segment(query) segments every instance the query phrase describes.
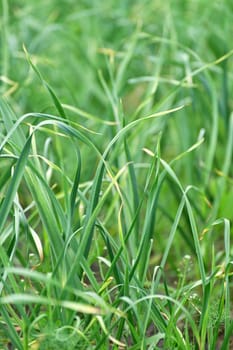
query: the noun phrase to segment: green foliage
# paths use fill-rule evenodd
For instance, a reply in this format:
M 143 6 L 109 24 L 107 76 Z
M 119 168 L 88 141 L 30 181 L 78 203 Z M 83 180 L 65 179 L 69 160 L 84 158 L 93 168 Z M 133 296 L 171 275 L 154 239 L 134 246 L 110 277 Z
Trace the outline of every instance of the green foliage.
M 228 349 L 232 341 L 233 327 L 231 301 L 232 285 L 231 210 L 233 191 L 232 185 L 233 117 L 230 93 L 233 87 L 232 74 L 233 49 L 231 45 L 232 7 L 231 2 L 183 1 L 104 1 L 32 1 L 3 0 L 1 4 L 0 103 L 0 348 L 7 349 L 138 349 Z

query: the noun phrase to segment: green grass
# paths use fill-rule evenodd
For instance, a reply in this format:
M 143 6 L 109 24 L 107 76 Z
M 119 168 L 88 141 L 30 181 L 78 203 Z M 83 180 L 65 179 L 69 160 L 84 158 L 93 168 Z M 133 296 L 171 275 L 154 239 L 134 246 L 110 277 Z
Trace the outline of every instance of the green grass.
M 227 350 L 233 347 L 232 286 L 232 233 L 233 175 L 232 161 L 233 143 L 233 119 L 231 93 L 233 87 L 232 6 L 230 2 L 184 1 L 79 1 L 32 1 L 2 0 L 1 4 L 0 103 L 0 349 L 114 349 L 146 350 L 173 349 Z

